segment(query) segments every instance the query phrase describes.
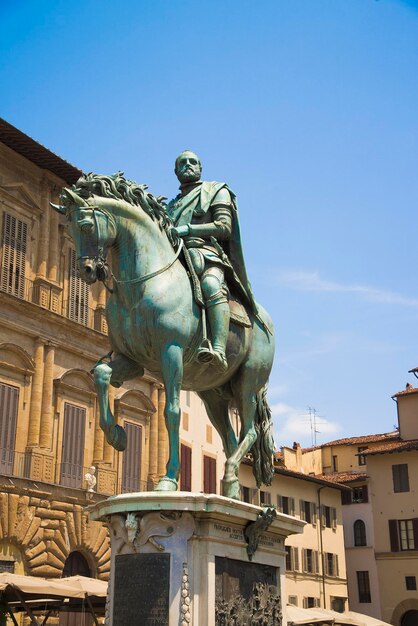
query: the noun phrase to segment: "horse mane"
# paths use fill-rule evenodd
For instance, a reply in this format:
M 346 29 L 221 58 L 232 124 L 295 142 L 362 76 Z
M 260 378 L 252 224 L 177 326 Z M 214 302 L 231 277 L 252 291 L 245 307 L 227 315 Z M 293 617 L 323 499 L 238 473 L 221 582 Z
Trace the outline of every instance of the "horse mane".
M 172 221 L 167 212 L 163 196 L 155 196 L 148 191 L 147 185 L 143 184 L 139 184 L 124 177 L 124 172 L 120 171 L 110 176 L 97 174 L 92 172 L 82 175 L 72 187 L 73 191 L 82 198 L 87 199 L 93 195 L 120 200 L 124 200 L 130 204 L 141 208 L 153 219 L 158 222 L 161 229 L 167 232 L 173 225 Z

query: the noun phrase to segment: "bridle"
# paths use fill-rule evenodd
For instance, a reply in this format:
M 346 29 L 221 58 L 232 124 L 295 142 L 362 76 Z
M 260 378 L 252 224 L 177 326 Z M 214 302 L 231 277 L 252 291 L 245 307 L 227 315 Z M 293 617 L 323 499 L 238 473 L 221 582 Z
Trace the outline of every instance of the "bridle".
M 86 209 L 91 210 L 93 214 L 94 223 L 96 231 L 96 244 L 97 252 L 95 256 L 81 256 L 77 257 L 77 261 L 82 259 L 93 258 L 96 264 L 96 271 L 98 280 L 102 282 L 110 294 L 114 291 L 106 283 L 109 273 L 112 278 L 113 282 L 118 285 L 131 284 L 140 284 L 168 270 L 175 262 L 178 258 L 184 245 L 183 239 L 180 239 L 178 246 L 173 259 L 160 269 L 142 276 L 126 280 L 121 280 L 116 277 L 110 265 L 107 261 L 104 255 L 104 248 L 103 241 L 105 237 L 101 235 L 100 226 L 100 220 L 97 214 L 103 214 L 112 225 L 117 230 L 116 222 L 112 214 L 104 208 L 90 205 L 86 199 L 87 206 Z M 78 207 L 69 212 L 69 215 L 75 211 L 84 207 L 76 206 Z

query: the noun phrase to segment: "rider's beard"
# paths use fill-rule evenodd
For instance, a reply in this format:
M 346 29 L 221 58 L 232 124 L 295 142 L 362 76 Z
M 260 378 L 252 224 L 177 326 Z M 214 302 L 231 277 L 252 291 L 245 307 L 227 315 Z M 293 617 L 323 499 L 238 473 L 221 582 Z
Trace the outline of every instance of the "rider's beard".
M 191 169 L 190 169 L 183 171 L 181 174 L 180 181 L 182 185 L 191 183 L 199 181 L 200 177 L 200 172 L 197 172 Z

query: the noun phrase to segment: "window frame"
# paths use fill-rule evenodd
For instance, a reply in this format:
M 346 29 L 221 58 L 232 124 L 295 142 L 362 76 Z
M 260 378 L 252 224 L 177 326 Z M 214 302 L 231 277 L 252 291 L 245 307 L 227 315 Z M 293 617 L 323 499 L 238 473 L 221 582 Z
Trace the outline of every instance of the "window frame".
M 409 475 L 407 462 L 400 464 L 392 464 L 392 473 L 393 487 L 394 493 L 405 493 L 410 491 Z

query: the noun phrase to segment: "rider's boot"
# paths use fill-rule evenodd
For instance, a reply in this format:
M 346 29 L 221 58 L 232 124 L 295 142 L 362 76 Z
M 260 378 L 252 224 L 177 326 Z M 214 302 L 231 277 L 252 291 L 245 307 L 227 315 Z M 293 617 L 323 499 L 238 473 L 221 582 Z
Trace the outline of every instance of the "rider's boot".
M 230 316 L 230 311 L 228 302 L 223 302 L 208 306 L 207 311 L 208 319 L 211 331 L 213 352 L 213 364 L 219 371 L 224 372 L 228 369 L 228 365 L 225 353 L 229 330 Z

